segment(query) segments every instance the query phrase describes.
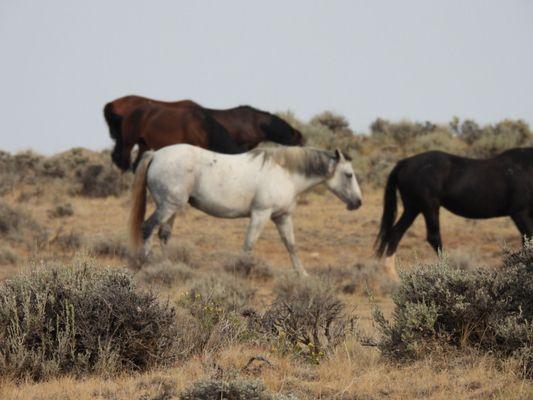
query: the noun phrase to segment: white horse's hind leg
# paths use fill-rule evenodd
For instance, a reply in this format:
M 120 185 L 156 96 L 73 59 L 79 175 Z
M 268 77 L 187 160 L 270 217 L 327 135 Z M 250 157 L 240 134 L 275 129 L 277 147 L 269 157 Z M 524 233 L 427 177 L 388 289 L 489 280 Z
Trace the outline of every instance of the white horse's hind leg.
M 271 215 L 271 210 L 252 211 L 251 216 L 250 222 L 248 226 L 244 245 L 243 246 L 243 251 L 249 251 L 252 249 L 253 245 L 259 237 L 263 228 L 265 224 L 269 219 Z
M 143 240 L 144 244 L 143 249 L 143 256 L 146 257 L 149 255 L 151 248 L 151 241 L 153 234 L 154 229 L 160 226 L 169 220 L 175 214 L 175 209 L 167 207 L 158 207 L 142 225 L 141 227 L 143 236 Z
M 172 233 L 173 224 L 176 217 L 176 213 L 174 213 L 167 221 L 161 224 L 158 231 L 158 235 L 162 252 L 166 255 L 166 250 L 168 242 Z
M 309 275 L 305 270 L 297 254 L 293 229 L 292 218 L 290 214 L 286 214 L 272 220 L 275 222 L 275 223 L 281 238 L 283 242 L 289 253 L 293 266 L 300 275 L 306 277 Z

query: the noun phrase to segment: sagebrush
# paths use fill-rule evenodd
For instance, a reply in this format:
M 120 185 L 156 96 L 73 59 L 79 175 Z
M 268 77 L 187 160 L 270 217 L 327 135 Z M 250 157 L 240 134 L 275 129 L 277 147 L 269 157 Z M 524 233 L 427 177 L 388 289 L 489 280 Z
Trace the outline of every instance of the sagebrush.
M 175 361 L 179 351 L 177 347 L 179 330 L 176 324 L 175 310 L 166 303 L 162 303 L 152 294 L 137 289 L 129 274 L 113 269 L 99 268 L 88 262 L 79 262 L 66 266 L 42 265 L 27 273 L 6 281 L 0 285 L 0 336 L 2 343 L 0 350 L 0 375 L 20 379 L 28 378 L 38 380 L 65 374 L 79 375 L 93 373 L 107 376 L 126 371 L 142 371 L 160 365 L 168 365 Z
M 456 347 L 468 346 L 477 349 L 507 356 L 516 356 L 520 358 L 526 375 L 531 376 L 533 363 L 531 358 L 533 342 L 533 248 L 528 246 L 522 250 L 508 255 L 502 267 L 495 270 L 480 268 L 461 269 L 450 266 L 447 258 L 441 258 L 437 264 L 420 266 L 402 274 L 400 286 L 393 296 L 395 307 L 391 322 L 387 321 L 378 309 L 375 310 L 375 318 L 382 334 L 380 349 L 385 355 L 398 359 L 420 358 L 435 348 L 445 349 L 449 346 Z
M 356 317 L 353 312 L 347 312 L 344 303 L 338 299 L 332 287 L 318 281 L 286 280 L 278 286 L 276 299 L 261 318 L 260 323 L 267 339 L 282 353 L 293 353 L 301 356 L 310 361 L 317 363 L 336 347 L 349 335 L 355 333 Z

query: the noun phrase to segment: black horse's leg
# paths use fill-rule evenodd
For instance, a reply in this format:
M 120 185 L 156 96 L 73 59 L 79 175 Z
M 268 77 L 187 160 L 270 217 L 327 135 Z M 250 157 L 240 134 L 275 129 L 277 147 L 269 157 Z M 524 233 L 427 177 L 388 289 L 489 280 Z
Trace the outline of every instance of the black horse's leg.
M 434 250 L 438 253 L 442 250 L 442 243 L 440 234 L 439 213 L 439 207 L 438 205 L 427 209 L 423 211 L 423 214 L 425 219 L 427 234 L 427 240 Z
M 412 224 L 418 215 L 420 211 L 410 208 L 405 208 L 403 213 L 397 223 L 393 226 L 388 243 L 386 255 L 391 256 L 395 253 L 399 243 L 401 239 L 407 230 Z
M 533 222 L 529 210 L 510 215 L 513 221 L 521 234 L 523 243 L 527 240 L 533 238 Z

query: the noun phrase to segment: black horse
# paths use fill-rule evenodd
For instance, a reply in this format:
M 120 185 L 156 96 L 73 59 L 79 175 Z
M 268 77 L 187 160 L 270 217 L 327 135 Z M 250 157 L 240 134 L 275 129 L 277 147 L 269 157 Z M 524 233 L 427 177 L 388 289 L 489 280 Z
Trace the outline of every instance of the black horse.
M 514 148 L 506 151 L 490 159 L 481 160 L 462 157 L 438 151 L 422 153 L 399 161 L 389 175 L 384 196 L 384 206 L 380 229 L 376 242 L 378 256 L 393 256 L 403 235 L 420 213 L 424 216 L 427 230 L 427 240 L 436 252 L 442 249 L 439 222 L 439 210 L 441 206 L 456 214 L 467 218 L 482 219 L 495 217 L 510 216 L 523 237 L 531 238 L 533 234 L 533 148 Z M 398 188 L 404 207 L 403 213 L 395 224 L 397 208 L 396 192 Z

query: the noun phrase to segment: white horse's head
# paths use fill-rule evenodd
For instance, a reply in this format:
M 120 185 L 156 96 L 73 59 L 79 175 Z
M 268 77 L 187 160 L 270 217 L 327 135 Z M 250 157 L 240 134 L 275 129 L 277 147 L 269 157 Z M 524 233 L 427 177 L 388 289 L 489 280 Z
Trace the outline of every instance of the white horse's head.
M 335 149 L 335 156 L 331 161 L 329 168 L 330 176 L 326 181 L 327 187 L 339 198 L 346 203 L 349 210 L 354 210 L 358 208 L 362 205 L 362 196 L 360 188 L 354 173 L 351 162 L 339 149 Z

